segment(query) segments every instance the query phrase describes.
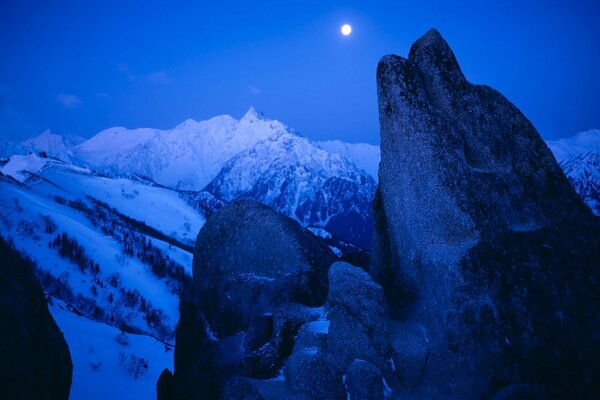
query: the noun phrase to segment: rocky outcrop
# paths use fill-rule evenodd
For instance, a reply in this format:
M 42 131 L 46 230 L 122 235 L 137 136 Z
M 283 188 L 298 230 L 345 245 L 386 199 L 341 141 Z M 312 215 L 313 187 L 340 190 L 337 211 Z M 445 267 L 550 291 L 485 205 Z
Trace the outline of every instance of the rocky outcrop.
M 397 381 L 395 374 L 388 362 L 391 356 L 391 350 L 387 326 L 388 319 L 383 289 L 372 281 L 369 275 L 358 267 L 342 262 L 333 263 L 329 271 L 329 293 L 325 307 L 328 320 L 320 320 L 308 323 L 301 328 L 295 341 L 293 353 L 287 361 L 284 369 L 285 381 L 292 391 L 305 396 L 310 399 L 344 399 L 349 395 L 353 398 L 383 398 L 383 371 L 393 384 Z
M 408 393 L 436 398 L 488 398 L 512 384 L 542 385 L 553 395 L 583 398 L 591 397 L 599 382 L 598 307 L 600 252 L 600 231 L 598 220 L 579 199 L 534 127 L 516 107 L 494 89 L 467 82 L 450 48 L 437 31 L 431 30 L 413 45 L 407 59 L 392 55 L 381 58 L 377 72 L 381 135 L 380 181 L 375 203 L 376 230 L 371 269 L 372 278 L 384 287 L 388 304 L 394 319 L 422 324 L 428 343 L 426 366 L 416 380 L 411 377 Z M 421 359 L 422 349 L 415 356 Z
M 39 283 L 33 273 L 31 264 L 18 255 L 0 236 L 0 397 L 7 399 L 69 399 L 72 375 L 72 364 L 69 350 L 63 335 L 49 312 L 45 296 Z
M 175 369 L 173 377 L 165 376 L 159 386 L 161 392 L 171 391 L 173 399 L 217 398 L 228 392 L 232 395 L 245 387 L 252 387 L 258 392 L 279 393 L 279 389 L 268 386 L 258 390 L 256 378 L 271 379 L 279 375 L 284 362 L 292 352 L 295 337 L 301 326 L 320 317 L 327 294 L 328 282 L 327 272 L 336 255 L 311 233 L 302 229 L 298 223 L 256 202 L 244 200 L 228 205 L 211 216 L 198 235 L 193 261 L 193 287 L 190 299 L 182 299 L 181 314 L 176 336 Z

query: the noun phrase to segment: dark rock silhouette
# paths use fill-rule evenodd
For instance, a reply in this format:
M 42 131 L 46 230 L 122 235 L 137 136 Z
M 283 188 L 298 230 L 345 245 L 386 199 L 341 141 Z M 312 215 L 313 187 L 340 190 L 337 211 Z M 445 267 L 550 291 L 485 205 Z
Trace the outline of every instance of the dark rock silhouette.
M 501 94 L 487 86 L 473 85 L 466 80 L 451 49 L 437 31 L 430 30 L 412 46 L 408 59 L 392 55 L 381 58 L 377 72 L 381 135 L 380 181 L 374 207 L 376 228 L 371 267 L 372 278 L 383 286 L 393 318 L 422 324 L 429 342 L 425 368 L 406 389 L 411 395 L 438 398 L 488 398 L 512 384 L 542 385 L 552 397 L 589 398 L 599 390 L 599 301 L 600 231 L 598 220 L 576 195 L 544 142 L 527 118 Z
M 0 236 L 0 325 L 1 329 L 0 346 L 0 397 L 6 399 L 68 399 L 72 380 L 72 364 L 69 350 L 63 335 L 48 310 L 47 302 L 39 282 L 33 273 L 31 264 L 10 248 L 4 239 Z

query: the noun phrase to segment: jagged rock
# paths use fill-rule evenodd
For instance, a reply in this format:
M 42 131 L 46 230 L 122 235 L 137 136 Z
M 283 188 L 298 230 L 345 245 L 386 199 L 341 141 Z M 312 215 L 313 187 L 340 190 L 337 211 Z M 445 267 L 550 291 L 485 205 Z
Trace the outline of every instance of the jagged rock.
M 286 362 L 284 370 L 285 382 L 293 391 L 303 395 L 312 400 L 332 400 L 345 398 L 345 392 L 342 380 L 342 372 L 339 368 L 337 363 L 330 354 L 319 351 L 315 348 L 308 348 L 293 353 Z
M 18 254 L 0 236 L 0 328 L 0 397 L 8 399 L 68 399 L 72 380 L 72 362 L 67 344 L 62 333 L 49 312 L 47 302 L 39 282 L 33 273 L 31 265 Z
M 371 277 L 366 272 L 359 268 L 343 262 L 337 262 L 332 265 L 329 272 L 330 287 L 327 304 L 329 324 L 327 349 L 344 369 L 355 359 L 361 359 L 371 362 L 379 368 L 384 369 L 386 365 L 386 356 L 389 350 L 387 333 L 387 314 L 383 289 L 372 281 Z
M 223 337 L 247 330 L 251 320 L 265 314 L 274 312 L 283 303 L 296 303 L 312 306 L 322 306 L 327 294 L 327 269 L 336 256 L 312 234 L 302 230 L 296 222 L 253 201 L 239 200 L 227 206 L 212 216 L 200 231 L 196 243 L 193 266 L 195 300 L 218 337 Z
M 412 46 L 408 59 L 392 55 L 381 58 L 377 73 L 381 134 L 380 182 L 375 204 L 376 231 L 370 273 L 384 288 L 392 317 L 424 324 L 429 338 L 429 358 L 420 385 L 413 393 L 426 393 L 435 398 L 479 398 L 492 396 L 498 389 L 512 383 L 542 384 L 562 396 L 589 398 L 598 387 L 599 321 L 597 308 L 600 256 L 600 231 L 598 220 L 576 195 L 542 139 L 527 118 L 501 94 L 486 86 L 473 85 L 466 80 L 451 49 L 437 31 L 431 30 Z
M 348 368 L 346 372 L 345 386 L 349 397 L 348 398 L 352 400 L 383 400 L 384 396 L 383 385 L 383 378 L 378 368 L 363 360 L 355 360 Z

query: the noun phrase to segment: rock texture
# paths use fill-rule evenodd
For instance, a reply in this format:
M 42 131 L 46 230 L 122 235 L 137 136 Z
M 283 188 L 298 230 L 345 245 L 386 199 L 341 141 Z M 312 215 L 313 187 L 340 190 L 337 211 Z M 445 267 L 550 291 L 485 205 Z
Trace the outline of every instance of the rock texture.
M 49 313 L 47 303 L 43 291 L 28 262 L 10 248 L 0 236 L 0 397 L 7 399 L 69 399 L 72 375 L 72 364 L 69 350 L 62 333 Z
M 511 384 L 542 385 L 553 395 L 590 399 L 599 386 L 599 301 L 600 231 L 598 220 L 579 199 L 535 128 L 515 106 L 494 89 L 467 82 L 450 47 L 436 30 L 430 30 L 412 46 L 408 59 L 393 55 L 383 57 L 378 66 L 377 77 L 381 132 L 380 181 L 375 203 L 376 228 L 371 269 L 374 280 L 383 286 L 393 318 L 424 325 L 430 353 L 422 376 L 411 394 L 441 398 L 488 398 Z
M 265 206 L 252 201 L 240 200 L 226 207 L 210 218 L 201 230 L 196 241 L 193 266 L 195 300 L 202 310 L 209 324 L 218 337 L 228 336 L 247 329 L 251 321 L 267 313 L 272 313 L 280 305 L 286 303 L 296 303 L 312 306 L 323 305 L 327 294 L 327 269 L 335 258 L 332 252 L 311 234 L 303 231 L 297 223 Z
M 349 399 L 354 400 L 383 400 L 384 398 L 383 378 L 380 371 L 373 365 L 363 360 L 356 360 L 347 368 L 346 375 L 345 384 Z

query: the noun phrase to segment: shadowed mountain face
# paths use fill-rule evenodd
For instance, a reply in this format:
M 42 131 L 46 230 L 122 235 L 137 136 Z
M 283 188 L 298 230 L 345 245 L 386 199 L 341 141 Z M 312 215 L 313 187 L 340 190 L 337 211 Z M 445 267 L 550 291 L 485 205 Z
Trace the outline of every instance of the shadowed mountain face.
M 597 303 L 600 257 L 600 231 L 598 220 L 576 195 L 545 143 L 527 118 L 496 90 L 467 82 L 451 49 L 437 31 L 431 30 L 412 46 L 408 59 L 393 55 L 384 57 L 378 65 L 377 78 L 381 131 L 380 183 L 375 202 L 376 227 L 371 268 L 372 278 L 383 286 L 393 317 L 424 324 L 430 343 L 430 355 L 420 383 L 413 391 L 440 397 L 478 398 L 489 397 L 502 388 L 517 383 L 541 385 L 552 394 L 577 394 L 581 398 L 590 397 L 598 378 L 598 320 Z
M 48 310 L 48 306 L 41 287 L 31 268 L 30 264 L 13 251 L 0 236 L 0 324 L 1 328 L 0 343 L 0 397 L 8 399 L 69 399 L 72 374 L 72 363 L 68 347 L 62 334 Z

